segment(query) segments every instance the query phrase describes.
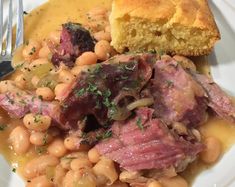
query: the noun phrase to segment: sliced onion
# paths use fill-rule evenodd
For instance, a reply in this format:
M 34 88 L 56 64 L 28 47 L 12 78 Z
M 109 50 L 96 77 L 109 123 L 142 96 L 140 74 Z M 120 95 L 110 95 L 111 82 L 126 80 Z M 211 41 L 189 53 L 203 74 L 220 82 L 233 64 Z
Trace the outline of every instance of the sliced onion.
M 121 106 L 120 108 L 119 104 L 121 100 L 127 97 L 133 97 L 134 99 L 138 99 L 138 97 L 137 97 L 135 92 L 130 91 L 128 92 L 121 92 L 115 97 L 113 101 L 115 106 L 116 106 L 115 111 L 112 111 L 112 109 L 109 109 L 108 112 L 108 116 L 112 117 L 110 118 L 116 121 L 122 121 L 128 118 L 131 114 L 131 113 L 127 108 L 128 103 L 124 106 Z
M 110 113 L 111 113 L 110 109 L 108 112 L 108 115 L 111 116 L 112 119 L 116 121 L 122 121 L 128 118 L 131 114 L 129 110 L 128 111 L 125 107 L 119 108 L 121 107 L 116 107 L 116 111 L 114 113 L 113 111 L 111 115 Z
M 144 99 L 140 99 L 129 104 L 127 107 L 128 110 L 131 111 L 137 108 L 142 107 L 149 106 L 153 104 L 154 102 L 153 98 L 142 98 Z

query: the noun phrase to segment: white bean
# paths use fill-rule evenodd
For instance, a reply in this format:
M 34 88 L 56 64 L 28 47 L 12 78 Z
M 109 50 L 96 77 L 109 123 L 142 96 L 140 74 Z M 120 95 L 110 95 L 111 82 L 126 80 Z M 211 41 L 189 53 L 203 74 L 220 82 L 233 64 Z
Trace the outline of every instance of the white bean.
M 109 42 L 105 40 L 100 40 L 102 41 L 97 42 L 95 46 L 95 53 L 97 56 L 99 60 L 106 60 L 110 57 L 112 48 L 111 47 Z
M 33 179 L 29 182 L 28 183 L 26 186 L 27 187 L 52 187 L 54 186 L 52 182 L 48 180 L 46 176 L 44 175 L 37 177 Z
M 164 187 L 187 187 L 189 186 L 186 180 L 180 176 L 178 174 L 178 176 L 170 178 L 163 178 L 159 179 L 159 181 L 162 185 Z
M 13 147 L 13 149 L 16 153 L 20 155 L 26 153 L 29 149 L 30 146 L 29 135 L 30 137 L 29 133 L 26 128 L 22 126 L 17 126 L 19 127 L 14 128 L 12 132 L 10 134 L 10 141 Z
M 92 167 L 92 163 L 90 162 L 88 158 L 80 158 L 76 159 L 73 159 L 70 164 L 71 169 L 75 171 L 79 170 L 83 168 L 88 168 L 86 167 L 90 168 Z
M 65 177 L 66 173 L 67 170 L 62 167 L 61 165 L 57 165 L 55 169 L 54 182 L 54 184 L 58 187 L 62 187 L 63 178 Z
M 65 147 L 62 139 L 56 138 L 58 139 L 56 139 L 49 145 L 47 149 L 50 154 L 55 156 L 57 157 L 61 157 L 65 155 L 67 151 L 67 149 Z
M 41 87 L 36 89 L 36 94 L 37 96 L 41 96 L 43 100 L 48 101 L 52 101 L 55 97 L 55 95 L 53 91 L 48 87 Z
M 41 45 L 38 41 L 34 40 L 29 40 L 29 42 L 24 48 L 22 52 L 22 54 L 25 60 L 30 61 L 31 61 L 36 58 L 37 58 L 39 50 L 40 50 L 41 46 Z
M 62 70 L 59 74 L 59 81 L 63 83 L 68 83 L 68 84 L 72 83 L 75 79 L 75 77 L 70 71 L 66 70 Z
M 88 156 L 89 160 L 93 163 L 97 163 L 100 159 L 100 155 L 101 156 L 96 148 L 93 148 L 88 151 Z
M 221 143 L 217 138 L 213 137 L 208 137 L 207 139 L 206 137 L 204 144 L 206 145 L 206 149 L 200 153 L 200 157 L 202 161 L 208 164 L 210 164 L 216 162 L 220 156 L 222 151 L 222 148 Z
M 65 147 L 69 150 L 73 150 L 71 151 L 75 150 L 78 150 L 80 142 L 80 139 L 78 137 L 72 136 L 67 136 L 69 137 L 65 138 L 64 143 Z
M 50 127 L 51 123 L 51 118 L 48 116 L 37 114 L 36 115 L 34 114 L 29 113 L 24 116 L 23 121 L 24 125 L 30 130 L 41 131 L 39 132 L 45 131 Z
M 59 165 L 59 159 L 57 157 L 50 155 L 44 155 L 30 161 L 26 164 L 24 168 L 24 172 L 23 173 L 26 178 L 30 179 L 40 175 L 45 174 L 46 170 L 46 168 L 51 166 L 52 167 L 57 165 L 58 163 Z
M 41 132 L 32 132 L 30 136 L 30 142 L 34 145 L 40 146 L 45 145 L 51 142 L 52 138 L 52 136 L 50 134 Z

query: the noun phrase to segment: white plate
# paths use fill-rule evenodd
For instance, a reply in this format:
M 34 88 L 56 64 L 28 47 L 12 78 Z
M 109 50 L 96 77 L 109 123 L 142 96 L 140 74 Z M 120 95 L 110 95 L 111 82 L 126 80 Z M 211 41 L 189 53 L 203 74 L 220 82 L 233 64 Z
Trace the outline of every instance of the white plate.
M 235 79 L 235 21 L 235 0 L 209 0 L 210 6 L 214 14 L 221 33 L 222 39 L 217 44 L 213 53 L 209 57 L 209 61 L 211 64 L 212 70 L 212 74 L 216 82 L 224 89 L 231 94 L 235 96 L 235 85 L 234 87 Z M 235 187 L 235 175 L 234 171 L 235 165 L 235 146 L 233 146 L 223 157 L 216 165 L 198 175 L 193 186 L 194 187 Z M 24 187 L 23 181 L 15 174 L 5 161 L 1 155 L 0 158 L 0 187 Z M 30 11 L 31 9 L 41 4 L 47 0 L 24 0 L 24 6 L 26 11 Z

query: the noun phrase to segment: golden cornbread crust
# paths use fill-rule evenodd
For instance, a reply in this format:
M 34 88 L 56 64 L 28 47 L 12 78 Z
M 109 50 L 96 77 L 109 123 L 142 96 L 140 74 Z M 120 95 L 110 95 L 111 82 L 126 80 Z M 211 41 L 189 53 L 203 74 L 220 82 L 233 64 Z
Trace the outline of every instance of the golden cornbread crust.
M 127 48 L 131 51 L 160 49 L 173 54 L 180 54 L 188 56 L 196 56 L 210 53 L 216 41 L 220 39 L 220 35 L 212 13 L 211 12 L 207 0 L 114 0 L 113 2 L 111 16 L 110 16 L 112 40 L 112 44 L 117 51 L 121 52 Z

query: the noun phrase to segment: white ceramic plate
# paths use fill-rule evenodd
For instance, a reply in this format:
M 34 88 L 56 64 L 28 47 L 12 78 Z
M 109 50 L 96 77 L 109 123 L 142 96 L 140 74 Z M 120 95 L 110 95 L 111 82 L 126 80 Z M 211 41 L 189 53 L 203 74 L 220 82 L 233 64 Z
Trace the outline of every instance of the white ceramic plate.
M 235 96 L 235 54 L 235 0 L 209 0 L 210 6 L 214 14 L 219 28 L 221 33 L 222 39 L 217 44 L 213 53 L 209 57 L 209 61 L 211 65 L 212 69 L 212 74 L 216 82 L 224 89 L 230 94 Z M 223 157 L 217 164 L 210 169 L 202 172 L 200 175 L 198 175 L 194 183 L 193 187 L 235 187 L 235 175 L 234 171 L 235 165 L 235 146 L 233 146 Z M 12 170 L 0 154 L 0 187 L 24 187 L 24 183 Z M 46 1 L 47 0 L 24 0 L 24 10 L 29 11 Z

